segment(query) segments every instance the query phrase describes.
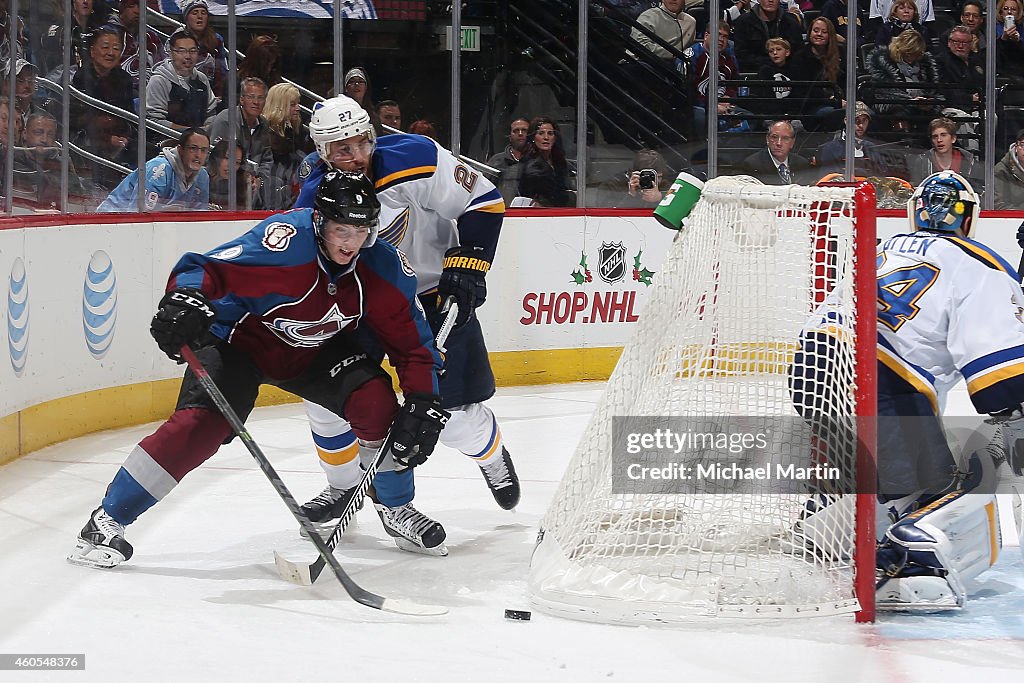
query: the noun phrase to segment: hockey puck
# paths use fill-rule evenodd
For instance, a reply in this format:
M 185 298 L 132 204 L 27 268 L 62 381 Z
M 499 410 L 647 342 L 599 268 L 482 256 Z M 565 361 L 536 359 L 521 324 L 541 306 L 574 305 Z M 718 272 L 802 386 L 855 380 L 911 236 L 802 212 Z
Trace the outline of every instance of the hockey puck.
M 532 612 L 531 611 L 510 609 L 504 609 L 504 617 L 509 620 L 526 621 L 530 621 Z

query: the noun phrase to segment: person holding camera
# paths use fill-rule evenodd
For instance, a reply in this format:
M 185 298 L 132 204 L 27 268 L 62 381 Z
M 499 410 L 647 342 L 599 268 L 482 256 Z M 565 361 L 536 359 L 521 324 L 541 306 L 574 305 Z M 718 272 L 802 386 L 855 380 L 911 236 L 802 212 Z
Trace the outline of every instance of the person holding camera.
M 669 168 L 662 156 L 652 150 L 638 150 L 628 170 L 624 173 L 619 173 L 601 185 L 601 206 L 618 209 L 652 209 L 664 198 L 663 183 L 669 174 Z
M 996 44 L 997 50 L 997 75 L 1012 78 L 1019 81 L 1024 80 L 1024 38 L 1019 27 L 1022 17 L 1022 0 L 1000 0 L 997 6 L 998 20 L 996 24 L 997 36 Z

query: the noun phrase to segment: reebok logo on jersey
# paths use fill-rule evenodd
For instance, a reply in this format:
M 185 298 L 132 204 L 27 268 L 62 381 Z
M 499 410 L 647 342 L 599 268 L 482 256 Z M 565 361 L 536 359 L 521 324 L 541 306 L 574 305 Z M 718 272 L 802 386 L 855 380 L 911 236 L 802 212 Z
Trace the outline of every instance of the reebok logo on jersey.
M 288 248 L 291 238 L 297 234 L 297 230 L 292 224 L 277 222 L 268 225 L 265 229 L 265 233 L 262 242 L 263 246 L 269 250 L 274 251 L 284 251 Z

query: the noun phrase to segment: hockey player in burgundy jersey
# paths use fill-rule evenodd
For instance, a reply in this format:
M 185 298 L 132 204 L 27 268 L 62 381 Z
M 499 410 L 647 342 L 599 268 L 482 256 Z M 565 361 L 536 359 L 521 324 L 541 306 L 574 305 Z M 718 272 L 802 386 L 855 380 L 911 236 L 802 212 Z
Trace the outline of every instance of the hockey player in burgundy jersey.
M 432 451 L 448 414 L 440 408 L 437 376 L 442 363 L 416 295 L 416 276 L 401 253 L 377 237 L 379 206 L 373 187 L 364 176 L 334 171 L 326 175 L 317 192 L 314 210 L 302 209 L 271 216 L 240 237 L 206 254 L 187 253 L 175 267 L 150 329 L 156 342 L 169 357 L 180 361 L 180 347 L 190 345 L 243 421 L 252 410 L 260 384 L 272 384 L 345 417 L 366 451 L 375 453 L 390 429 L 394 444 L 382 470 L 418 466 Z M 136 445 L 108 487 L 100 507 L 92 513 L 69 560 L 90 566 L 112 567 L 130 558 L 134 549 L 124 538 L 124 527 L 163 498 L 191 471 L 211 457 L 233 432 L 190 370 L 186 370 L 175 412 L 159 429 Z M 444 529 L 408 505 L 410 499 L 379 496 L 391 515 L 418 531 L 424 546 L 443 544 Z M 352 331 L 359 326 L 372 330 L 397 370 L 406 402 L 400 409 L 388 375 L 361 349 Z
M 458 302 L 457 324 L 447 342 L 446 367 L 441 384 L 442 406 L 453 414 L 440 438 L 443 444 L 466 454 L 478 465 L 497 504 L 504 509 L 513 509 L 520 499 L 519 481 L 493 412 L 483 403 L 494 394 L 495 384 L 481 327 L 474 312 L 486 299 L 485 276 L 494 257 L 504 213 L 504 202 L 493 184 L 427 137 L 397 133 L 376 139 L 368 116 L 356 102 L 344 96 L 327 100 L 314 111 L 309 130 L 317 150 L 305 159 L 298 174 L 305 181 L 296 206 L 309 206 L 321 178 L 332 169 L 365 173 L 374 183 L 382 205 L 380 237 L 405 252 L 417 274 L 419 297 L 433 326 L 443 319 L 447 300 Z M 302 507 L 312 522 L 323 522 L 339 516 L 345 505 L 344 486 L 357 441 L 346 423 L 320 407 L 306 403 L 312 431 L 329 484 L 319 496 Z M 374 481 L 378 492 L 386 486 L 412 487 L 412 472 L 381 475 Z

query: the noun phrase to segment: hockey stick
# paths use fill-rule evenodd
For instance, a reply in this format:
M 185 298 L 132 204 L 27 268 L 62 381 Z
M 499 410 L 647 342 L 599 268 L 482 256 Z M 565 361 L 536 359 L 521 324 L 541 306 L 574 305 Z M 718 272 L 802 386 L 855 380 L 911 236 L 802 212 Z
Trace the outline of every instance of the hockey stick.
M 446 614 L 448 610 L 442 606 L 424 605 L 411 601 L 386 598 L 363 589 L 351 579 L 317 533 L 315 529 L 299 508 L 298 504 L 267 458 L 214 382 L 201 362 L 186 344 L 181 347 L 182 356 L 204 389 L 246 447 L 300 525 L 307 533 L 320 554 L 320 561 L 328 563 L 336 577 L 350 597 L 357 602 L 379 610 L 417 616 L 436 616 Z
M 376 456 L 361 476 L 354 495 L 350 499 L 325 544 L 327 549 L 333 553 L 350 522 L 360 507 L 360 504 L 390 448 L 390 433 L 378 451 Z M 275 550 L 274 555 L 278 572 L 283 579 L 299 585 L 311 586 L 323 571 L 326 559 L 323 553 L 311 564 L 297 564 L 286 559 Z M 441 353 L 445 352 L 444 345 L 458 315 L 458 304 L 452 301 L 445 319 L 435 339 L 435 345 Z

